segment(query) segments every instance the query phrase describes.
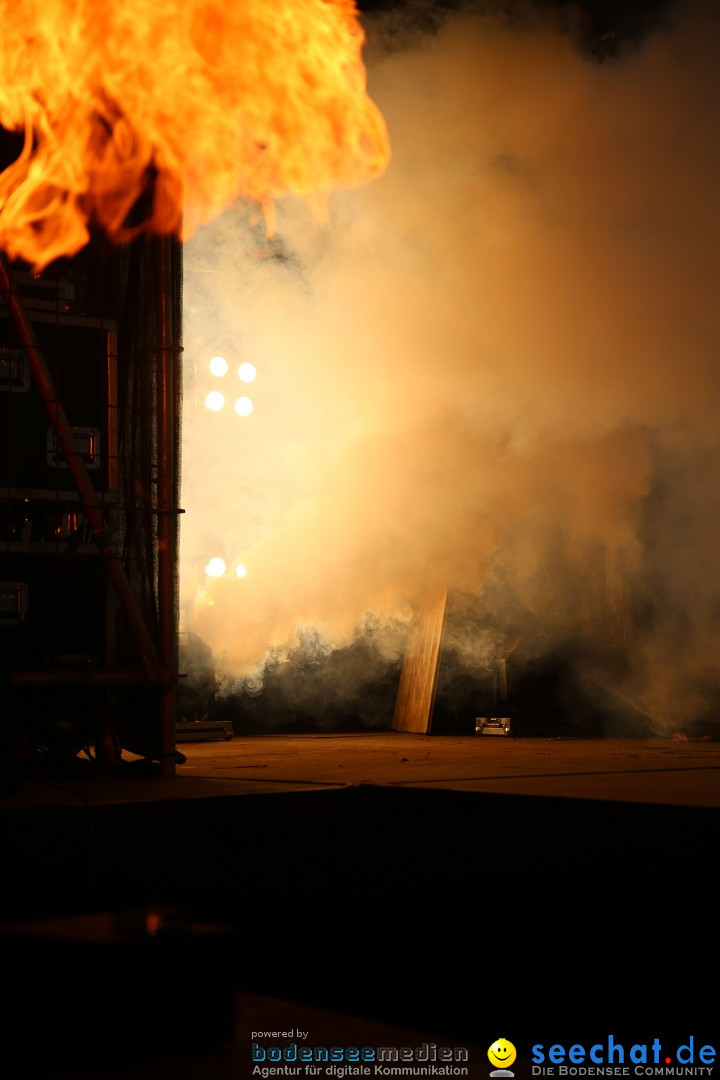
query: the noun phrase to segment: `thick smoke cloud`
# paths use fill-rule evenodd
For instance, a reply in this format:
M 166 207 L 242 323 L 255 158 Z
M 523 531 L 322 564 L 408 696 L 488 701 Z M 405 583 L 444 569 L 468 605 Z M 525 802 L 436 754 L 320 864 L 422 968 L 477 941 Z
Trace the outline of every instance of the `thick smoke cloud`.
M 390 663 L 400 655 L 413 603 L 425 588 L 449 587 L 457 598 L 447 644 L 481 666 L 521 639 L 526 657 L 560 651 L 584 686 L 606 686 L 666 727 L 707 712 L 718 682 L 714 642 L 720 610 L 720 461 L 717 422 L 720 409 L 718 274 L 720 141 L 717 124 L 719 23 L 710 3 L 671 8 L 663 25 L 632 51 L 602 64 L 591 62 L 567 33 L 526 18 L 514 26 L 490 15 L 454 14 L 437 29 L 383 49 L 383 34 L 372 30 L 368 85 L 389 125 L 394 159 L 385 177 L 370 186 L 330 197 L 322 220 L 300 203 L 280 205 L 277 236 L 269 240 L 238 209 L 206 228 L 188 244 L 185 304 L 187 384 L 184 429 L 183 613 L 187 624 L 209 642 L 225 677 L 260 676 L 269 651 L 275 665 L 310 627 L 320 651 L 352 642 L 370 617 L 375 651 Z M 202 568 L 217 553 L 228 562 L 228 577 L 209 583 Z M 202 405 L 209 389 L 223 389 L 230 408 L 212 415 Z M 259 370 L 251 391 L 241 387 L 234 369 L 248 358 Z M 228 376 L 214 380 L 206 364 L 218 352 L 231 362 Z M 231 411 L 234 397 L 250 392 L 254 414 L 244 420 Z M 250 572 L 241 582 L 232 573 L 240 559 Z

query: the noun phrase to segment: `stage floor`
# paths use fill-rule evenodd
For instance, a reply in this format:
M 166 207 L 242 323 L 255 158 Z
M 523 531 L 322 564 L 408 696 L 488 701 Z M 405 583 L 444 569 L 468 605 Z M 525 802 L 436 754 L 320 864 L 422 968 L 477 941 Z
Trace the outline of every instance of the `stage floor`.
M 541 1043 L 557 1030 L 558 1000 L 573 1039 L 599 1038 L 602 1031 L 654 1031 L 658 1016 L 682 1036 L 710 1023 L 703 980 L 687 980 L 687 957 L 698 956 L 709 971 L 720 962 L 713 855 L 720 824 L 720 743 L 653 738 L 603 739 L 424 736 L 384 732 L 369 734 L 266 735 L 180 745 L 188 759 L 171 779 L 124 775 L 27 779 L 0 803 L 6 870 L 0 917 L 5 922 L 164 904 L 234 928 L 236 947 L 227 962 L 239 990 L 485 1044 L 512 1028 Z M 547 993 L 548 975 L 564 984 L 558 999 Z M 503 959 L 492 959 L 500 941 Z
M 383 732 L 371 734 L 323 734 L 247 736 L 226 741 L 178 743 L 187 760 L 172 778 L 121 776 L 85 776 L 66 781 L 29 778 L 13 795 L 0 800 L 0 808 L 77 805 L 78 801 L 97 806 L 148 802 L 348 788 L 368 785 L 386 788 L 424 789 L 697 807 L 720 808 L 720 742 L 673 739 L 637 739 L 508 738 L 493 736 L 428 736 Z
M 433 737 L 386 732 L 372 735 L 328 735 L 240 737 L 226 743 L 194 743 L 181 746 L 189 761 L 177 770 L 184 779 L 238 782 L 244 790 L 281 790 L 287 786 L 314 787 L 362 785 L 366 784 L 481 792 L 720 807 L 720 743 L 671 739 L 616 739 L 510 738 L 493 736 Z

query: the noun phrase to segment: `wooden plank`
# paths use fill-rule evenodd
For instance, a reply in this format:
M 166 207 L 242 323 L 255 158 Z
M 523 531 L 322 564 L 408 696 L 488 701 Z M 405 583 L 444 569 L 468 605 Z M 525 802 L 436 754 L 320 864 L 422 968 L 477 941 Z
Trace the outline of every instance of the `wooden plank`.
M 431 726 L 440 659 L 442 633 L 445 619 L 447 599 L 447 589 L 426 593 L 419 603 L 415 623 L 401 673 L 392 728 L 397 731 L 428 734 Z

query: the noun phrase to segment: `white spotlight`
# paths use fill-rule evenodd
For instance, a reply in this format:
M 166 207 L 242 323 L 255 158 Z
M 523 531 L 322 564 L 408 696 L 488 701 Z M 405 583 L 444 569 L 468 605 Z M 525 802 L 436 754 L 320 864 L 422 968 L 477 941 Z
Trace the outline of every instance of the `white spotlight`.
M 226 570 L 226 565 L 223 559 L 218 557 L 212 557 L 205 567 L 205 573 L 211 577 L 219 577 L 223 576 Z
M 246 383 L 252 382 L 255 378 L 257 373 L 255 366 L 249 362 L 243 362 L 238 369 L 238 375 L 241 380 Z
M 238 563 L 236 570 L 236 574 L 239 579 L 243 579 L 247 577 L 248 571 L 246 567 L 243 563 Z
M 241 397 L 235 401 L 235 409 L 239 416 L 248 416 L 253 412 L 254 406 L 252 400 L 247 397 Z
M 223 394 L 218 391 L 212 391 L 206 396 L 205 403 L 205 407 L 211 411 L 217 412 L 223 409 L 225 402 Z
M 210 361 L 209 367 L 212 374 L 218 377 L 224 376 L 228 370 L 228 364 L 224 357 L 218 356 L 214 356 Z

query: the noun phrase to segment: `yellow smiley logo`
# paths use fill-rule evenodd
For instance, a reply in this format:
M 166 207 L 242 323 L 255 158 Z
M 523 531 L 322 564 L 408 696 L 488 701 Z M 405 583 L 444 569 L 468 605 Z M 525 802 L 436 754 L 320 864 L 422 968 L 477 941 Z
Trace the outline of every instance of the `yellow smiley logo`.
M 490 1062 L 494 1067 L 501 1068 L 507 1068 L 512 1065 L 516 1058 L 516 1050 L 513 1044 L 506 1039 L 501 1038 L 495 1041 L 490 1047 L 488 1051 L 488 1057 Z

